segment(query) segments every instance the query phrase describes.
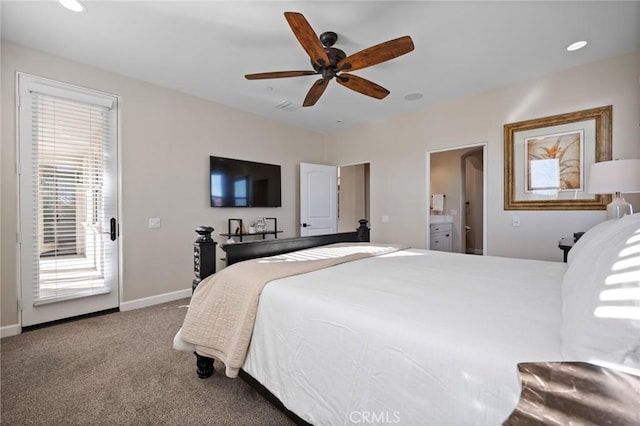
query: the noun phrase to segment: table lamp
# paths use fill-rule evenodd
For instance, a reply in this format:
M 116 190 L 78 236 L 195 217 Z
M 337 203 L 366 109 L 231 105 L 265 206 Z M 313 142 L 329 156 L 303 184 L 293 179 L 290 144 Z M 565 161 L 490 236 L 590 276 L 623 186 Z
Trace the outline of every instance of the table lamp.
M 591 165 L 589 179 L 588 192 L 594 194 L 614 194 L 612 202 L 607 205 L 607 220 L 612 219 L 619 218 L 625 215 L 633 213 L 632 205 L 627 202 L 621 197 L 621 193 L 636 193 L 640 192 L 640 159 L 624 159 L 619 160 L 596 162 Z

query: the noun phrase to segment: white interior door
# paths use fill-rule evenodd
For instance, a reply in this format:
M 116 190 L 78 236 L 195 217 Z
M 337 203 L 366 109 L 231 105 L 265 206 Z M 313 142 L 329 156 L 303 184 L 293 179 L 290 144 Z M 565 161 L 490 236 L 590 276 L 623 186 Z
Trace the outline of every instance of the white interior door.
M 338 211 L 337 200 L 337 167 L 333 166 L 321 165 L 305 163 L 300 163 L 300 218 L 301 224 L 300 235 L 305 236 L 331 234 L 337 232 L 337 215 Z
M 20 254 L 21 317 L 23 327 L 113 308 L 119 305 L 117 222 L 117 97 L 20 73 L 18 77 L 18 144 L 20 212 L 19 236 Z

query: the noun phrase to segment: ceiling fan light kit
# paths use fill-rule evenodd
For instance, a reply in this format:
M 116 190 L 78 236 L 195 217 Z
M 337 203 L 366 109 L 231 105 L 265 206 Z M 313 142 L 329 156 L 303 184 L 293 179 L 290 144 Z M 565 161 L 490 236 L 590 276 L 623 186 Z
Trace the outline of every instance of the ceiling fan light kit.
M 250 80 L 295 77 L 311 75 L 321 75 L 320 79 L 313 83 L 303 102 L 304 107 L 315 105 L 326 89 L 329 83 L 334 77 L 339 84 L 357 92 L 376 99 L 382 99 L 390 93 L 387 89 L 371 81 L 343 71 L 353 71 L 385 62 L 415 50 L 411 36 L 406 36 L 375 45 L 348 56 L 345 52 L 333 46 L 339 38 L 335 32 L 327 31 L 318 36 L 303 15 L 297 12 L 284 12 L 285 18 L 299 42 L 310 58 L 313 71 L 283 71 L 248 74 L 244 77 Z

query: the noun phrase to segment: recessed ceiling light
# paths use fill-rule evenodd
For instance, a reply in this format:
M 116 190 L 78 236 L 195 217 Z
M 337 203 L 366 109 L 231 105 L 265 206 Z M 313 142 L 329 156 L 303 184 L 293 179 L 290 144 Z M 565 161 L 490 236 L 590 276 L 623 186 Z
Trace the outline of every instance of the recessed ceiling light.
M 66 8 L 74 12 L 84 12 L 86 11 L 86 7 L 80 1 L 76 0 L 58 0 L 59 3 Z
M 582 41 L 577 41 L 569 45 L 566 49 L 568 51 L 575 51 L 581 49 L 587 45 L 587 41 L 581 40 Z
M 423 94 L 421 93 L 412 93 L 405 96 L 404 99 L 408 101 L 413 101 L 421 99 L 423 96 Z

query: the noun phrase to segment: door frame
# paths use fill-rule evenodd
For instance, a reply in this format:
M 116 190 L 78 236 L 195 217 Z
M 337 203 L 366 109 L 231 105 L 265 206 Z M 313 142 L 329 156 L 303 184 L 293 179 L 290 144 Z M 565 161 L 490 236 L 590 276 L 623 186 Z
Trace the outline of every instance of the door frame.
M 474 148 L 482 148 L 483 156 L 483 207 L 482 211 L 483 217 L 482 221 L 483 225 L 483 256 L 488 255 L 487 239 L 488 231 L 487 215 L 488 203 L 488 142 L 479 142 L 470 144 L 451 147 L 427 151 L 426 156 L 426 203 L 425 207 L 426 215 L 426 231 L 425 248 L 429 249 L 430 231 L 430 226 L 431 222 L 430 215 L 430 206 L 431 192 L 430 188 L 431 178 L 431 155 L 433 154 L 453 151 L 466 150 Z M 464 206 L 462 205 L 456 207 L 460 213 L 464 212 Z M 461 182 L 461 187 L 458 189 L 463 193 L 464 191 L 464 182 Z M 457 172 L 460 173 L 460 167 Z
M 117 306 L 106 310 L 119 310 L 123 300 L 123 249 L 120 230 L 123 216 L 122 195 L 122 129 L 120 124 L 122 121 L 121 96 L 77 84 L 64 82 L 24 72 L 17 72 L 15 76 L 16 100 L 16 105 L 21 105 L 20 96 L 20 78 L 35 79 L 52 87 L 56 87 L 73 90 L 79 88 L 85 93 L 94 93 L 98 95 L 104 95 L 114 98 L 118 104 L 115 117 L 116 122 L 114 131 L 115 139 L 115 199 L 116 229 L 117 237 L 115 243 L 117 269 L 114 272 L 117 282 L 114 289 L 117 294 L 116 299 Z M 22 271 L 23 265 L 22 252 L 23 237 L 21 233 L 23 217 L 21 213 L 22 205 L 20 201 L 22 180 L 19 176 L 16 180 L 16 191 L 19 197 L 16 205 L 18 221 L 17 225 L 18 237 L 16 263 L 18 278 L 16 282 L 16 290 L 18 309 L 18 326 L 16 334 L 20 334 L 24 328 L 23 313 L 23 290 Z M 15 141 L 16 147 L 15 155 L 18 173 L 22 175 L 21 160 L 21 144 L 20 134 L 21 124 L 20 120 L 22 111 L 16 111 L 15 117 L 16 135 Z M 51 322 L 63 321 L 77 315 L 74 314 Z M 32 325 L 36 327 L 47 322 Z M 81 297 L 75 300 L 87 299 L 85 297 Z M 58 303 L 67 304 L 64 300 Z M 80 317 L 87 314 L 79 313 Z M 95 310 L 97 305 L 91 305 Z M 93 312 L 100 312 L 100 309 Z
M 482 149 L 483 163 L 483 180 L 485 175 L 484 170 L 485 166 L 484 159 L 484 151 L 480 146 L 476 149 L 471 149 L 460 156 L 461 163 L 460 167 L 462 190 L 461 195 L 462 193 L 461 201 L 462 205 L 461 216 L 461 239 L 462 253 L 469 254 L 466 242 L 466 229 L 467 221 L 466 206 L 468 198 L 466 189 L 467 185 L 467 174 L 466 165 L 467 159 Z M 485 190 L 483 185 L 483 218 L 484 216 L 484 206 L 485 202 L 484 196 Z M 484 237 L 484 228 L 483 230 L 483 239 Z

